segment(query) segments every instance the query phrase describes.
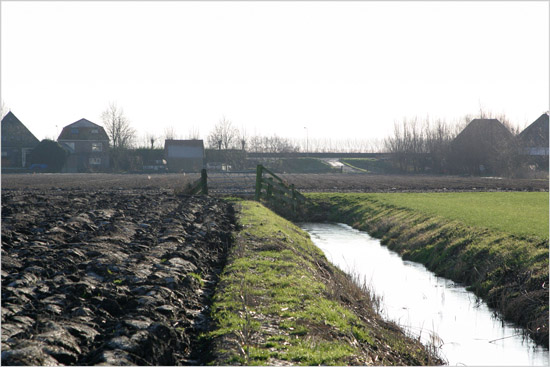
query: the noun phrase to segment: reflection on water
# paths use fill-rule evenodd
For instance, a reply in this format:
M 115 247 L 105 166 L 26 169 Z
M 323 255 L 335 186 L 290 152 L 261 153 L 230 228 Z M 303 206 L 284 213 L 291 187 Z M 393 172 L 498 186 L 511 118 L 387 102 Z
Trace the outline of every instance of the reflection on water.
M 382 297 L 382 313 L 384 317 L 394 321 L 414 335 L 426 342 L 430 340 L 430 335 L 433 331 L 440 339 L 436 340 L 436 344 L 441 346 L 441 355 L 448 360 L 450 365 L 549 365 L 548 349 L 536 346 L 530 339 L 523 338 L 521 330 L 508 323 L 502 321 L 480 300 L 472 293 L 450 280 L 435 276 L 421 264 L 402 260 L 399 255 L 382 246 L 379 241 L 344 224 L 304 223 L 300 226 L 309 233 L 314 243 L 323 250 L 328 259 L 345 271 L 357 274 L 367 282 L 378 296 Z

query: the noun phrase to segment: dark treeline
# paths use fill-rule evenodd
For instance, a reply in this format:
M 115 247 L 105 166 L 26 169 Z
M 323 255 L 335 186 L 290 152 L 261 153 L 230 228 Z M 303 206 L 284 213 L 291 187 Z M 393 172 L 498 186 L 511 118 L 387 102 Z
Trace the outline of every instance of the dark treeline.
M 393 166 L 403 173 L 434 173 L 443 174 L 448 173 L 455 174 L 512 176 L 519 177 L 526 175 L 528 170 L 534 168 L 527 156 L 523 154 L 518 136 L 520 129 L 512 125 L 506 115 L 495 115 L 483 112 L 477 117 L 466 115 L 457 122 L 449 123 L 441 119 L 431 120 L 427 118 L 422 120 L 418 118 L 406 119 L 395 123 L 393 134 L 384 140 L 384 151 L 391 153 Z M 548 169 L 547 158 L 545 162 L 538 162 L 538 168 Z
M 533 162 L 520 153 L 522 149 L 517 138 L 520 131 L 504 114 L 496 115 L 481 110 L 478 116 L 467 115 L 450 123 L 442 119 L 418 118 L 405 118 L 401 121 L 394 123 L 393 133 L 382 141 L 375 141 L 366 137 L 357 137 L 347 140 L 306 138 L 286 138 L 275 135 L 249 135 L 244 128 L 239 129 L 229 120 L 224 117 L 212 129 L 205 140 L 205 147 L 211 160 L 218 162 L 231 160 L 233 167 L 242 165 L 237 163 L 242 160 L 242 153 L 364 153 L 388 153 L 391 158 L 392 172 L 411 173 L 421 173 L 520 176 L 524 175 L 527 166 L 532 170 L 535 162 L 536 169 L 548 170 L 548 158 Z M 102 116 L 103 122 L 110 140 L 110 150 L 111 168 L 115 170 L 130 171 L 151 162 L 163 160 L 163 144 L 165 139 L 179 139 L 173 127 L 166 129 L 164 136 L 145 134 L 145 139 L 138 143 L 136 133 L 121 109 L 112 103 Z M 184 139 L 198 139 L 200 134 L 197 127 L 193 127 Z M 230 159 L 224 155 L 216 154 L 215 151 L 233 152 Z M 482 123 L 473 123 L 482 119 Z

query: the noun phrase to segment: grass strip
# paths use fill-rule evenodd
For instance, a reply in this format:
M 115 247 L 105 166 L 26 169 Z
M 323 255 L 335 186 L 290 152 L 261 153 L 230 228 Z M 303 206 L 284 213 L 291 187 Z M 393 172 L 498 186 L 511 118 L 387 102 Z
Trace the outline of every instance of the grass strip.
M 433 351 L 405 335 L 403 331 L 393 324 L 386 322 L 374 311 L 372 297 L 348 276 L 328 262 L 322 251 L 311 242 L 309 235 L 288 221 L 278 216 L 259 203 L 247 201 L 234 202 L 240 227 L 213 299 L 211 315 L 215 328 L 205 335 L 213 345 L 212 364 L 233 365 L 278 365 L 282 364 L 303 365 L 413 365 L 442 364 Z
M 549 314 L 548 291 L 548 228 L 546 223 L 546 237 L 540 226 L 533 226 L 526 232 L 510 225 L 508 221 L 492 220 L 488 217 L 502 215 L 513 216 L 518 224 L 533 221 L 532 217 L 525 218 L 520 215 L 545 205 L 547 219 L 548 202 L 535 203 L 538 199 L 527 193 L 472 193 L 432 194 L 330 194 L 320 193 L 307 195 L 314 203 L 310 211 L 320 219 L 346 223 L 381 239 L 383 244 L 402 255 L 404 259 L 422 263 L 437 274 L 465 284 L 492 307 L 497 308 L 506 319 L 525 327 L 534 340 L 548 347 L 548 318 Z M 513 213 L 508 213 L 511 207 L 515 209 Z M 505 195 L 490 195 L 486 194 L 509 194 Z M 499 203 L 493 202 L 498 197 Z
M 485 227 L 489 229 L 514 235 L 536 237 L 547 240 L 549 232 L 549 192 L 461 192 L 459 193 L 413 193 L 369 194 L 373 199 L 393 207 L 412 209 L 431 216 L 438 216 L 453 220 L 457 220 L 467 225 L 477 227 Z

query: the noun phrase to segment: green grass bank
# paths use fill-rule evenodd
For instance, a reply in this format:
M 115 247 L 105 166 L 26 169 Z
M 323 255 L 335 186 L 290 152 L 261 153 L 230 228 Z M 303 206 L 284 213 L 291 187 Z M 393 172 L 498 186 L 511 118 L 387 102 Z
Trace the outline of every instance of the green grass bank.
M 318 193 L 305 195 L 312 200 L 311 212 L 315 219 L 346 223 L 381 239 L 383 244 L 401 254 L 403 258 L 422 263 L 437 274 L 465 284 L 491 306 L 499 310 L 504 318 L 525 327 L 533 338 L 541 344 L 548 346 L 549 293 L 548 288 L 548 193 L 493 192 L 489 193 L 440 193 L 340 194 Z
M 366 288 L 358 285 L 348 276 L 328 262 L 322 251 L 311 242 L 309 235 L 290 222 L 278 216 L 259 203 L 248 201 L 234 201 L 240 229 L 235 235 L 234 245 L 230 251 L 226 267 L 221 275 L 211 308 L 211 316 L 214 328 L 204 336 L 212 346 L 211 364 L 234 365 L 414 365 L 442 364 L 433 351 L 407 336 L 394 324 L 386 322 L 375 312 L 376 300 L 371 298 Z
M 259 162 L 272 171 L 278 173 L 329 173 L 340 172 L 340 170 L 334 168 L 327 163 L 317 158 L 311 158 L 303 157 L 301 158 L 286 158 L 270 159 Z

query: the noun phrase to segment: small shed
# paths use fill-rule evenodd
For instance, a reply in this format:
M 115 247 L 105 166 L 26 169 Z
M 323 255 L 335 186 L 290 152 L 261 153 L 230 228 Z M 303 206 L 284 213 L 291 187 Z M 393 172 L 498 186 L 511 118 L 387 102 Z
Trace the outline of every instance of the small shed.
M 28 158 L 31 152 L 40 142 L 17 117 L 10 111 L 4 117 L 1 122 L 1 157 L 2 170 L 11 169 L 18 169 L 25 168 L 28 164 Z
M 170 172 L 200 172 L 203 168 L 205 164 L 205 153 L 203 140 L 179 140 L 167 139 L 165 142 L 165 158 L 167 162 L 167 167 Z
M 109 157 L 109 139 L 107 134 L 103 127 L 92 122 L 86 119 L 81 119 L 73 123 L 64 127 L 58 138 L 58 143 L 64 147 L 69 153 L 64 171 L 72 173 L 79 172 L 87 172 L 104 171 L 108 170 L 110 166 Z
M 500 174 L 508 168 L 508 158 L 513 152 L 514 135 L 497 119 L 473 119 L 457 136 L 451 143 L 450 165 L 454 171 L 459 173 L 480 174 Z

